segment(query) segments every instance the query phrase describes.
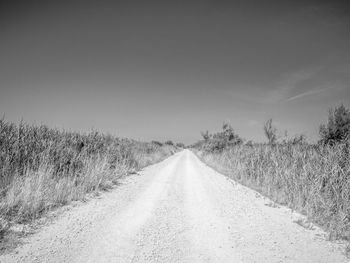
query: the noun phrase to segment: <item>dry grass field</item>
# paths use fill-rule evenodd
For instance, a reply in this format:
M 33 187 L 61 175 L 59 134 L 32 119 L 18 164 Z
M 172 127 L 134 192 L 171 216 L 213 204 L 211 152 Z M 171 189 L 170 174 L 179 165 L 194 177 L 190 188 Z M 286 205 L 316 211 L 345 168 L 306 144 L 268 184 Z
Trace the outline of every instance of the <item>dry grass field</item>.
M 247 146 L 243 145 L 231 148 L 219 153 L 202 152 L 199 154 L 204 161 L 227 175 L 240 182 L 259 191 L 279 203 L 287 205 L 296 210 L 305 214 L 312 220 L 323 226 L 330 231 L 330 237 L 350 239 L 350 177 L 349 146 L 346 142 L 333 147 L 327 146 L 295 145 L 263 145 Z
M 250 141 L 245 143 L 235 132 L 229 124 L 223 124 L 223 131 L 212 134 L 202 133 L 203 139 L 192 146 L 195 152 L 207 164 L 239 182 L 260 192 L 264 195 L 281 204 L 286 205 L 307 216 L 308 220 L 318 224 L 328 231 L 330 239 L 341 239 L 350 240 L 350 112 L 343 104 L 329 111 L 328 122 L 319 126 L 320 140 L 316 143 L 310 143 L 301 135 L 281 140 L 277 135 L 277 129 L 273 126 L 272 119 L 268 120 L 263 127 L 268 143 L 254 143 Z
M 37 218 L 52 208 L 66 204 L 74 200 L 82 200 L 87 193 L 110 188 L 115 185 L 120 177 L 136 171 L 146 166 L 164 159 L 176 151 L 176 146 L 154 143 L 147 143 L 126 139 L 122 139 L 109 135 L 93 132 L 86 134 L 63 131 L 56 129 L 52 129 L 44 125 L 35 126 L 22 123 L 18 125 L 0 119 L 0 239 L 12 223 L 26 222 Z

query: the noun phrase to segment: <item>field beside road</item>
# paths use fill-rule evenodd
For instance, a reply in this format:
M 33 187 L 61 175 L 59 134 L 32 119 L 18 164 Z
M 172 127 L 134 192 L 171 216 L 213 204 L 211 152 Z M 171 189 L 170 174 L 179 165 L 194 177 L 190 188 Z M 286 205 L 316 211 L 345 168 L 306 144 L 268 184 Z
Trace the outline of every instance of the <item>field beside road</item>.
M 144 167 L 162 160 L 176 152 L 178 148 L 172 145 L 155 142 L 149 143 L 126 139 L 96 132 L 84 133 L 66 131 L 50 128 L 44 125 L 38 126 L 23 123 L 17 124 L 6 122 L 3 118 L 0 122 L 0 251 L 12 246 L 14 236 L 21 233 L 14 231 L 16 224 L 28 224 L 39 218 L 47 212 L 76 200 L 84 200 L 87 194 L 113 188 L 120 178 L 130 173 L 134 173 Z
M 219 152 L 196 151 L 201 160 L 233 179 L 245 185 L 258 191 L 276 202 L 287 206 L 307 216 L 309 221 L 317 223 L 329 232 L 329 238 L 350 240 L 350 180 L 349 143 L 340 143 L 334 146 L 301 144 L 294 145 L 286 144 L 268 145 L 264 144 L 248 145 L 238 145 Z
M 299 224 L 303 216 L 285 207 L 279 206 L 256 192 L 211 169 L 202 162 L 190 150 L 184 150 L 159 163 L 146 168 L 138 174 L 134 174 L 123 179 L 115 190 L 105 193 L 89 202 L 72 208 L 57 218 L 54 223 L 43 228 L 25 240 L 25 244 L 11 253 L 0 257 L 0 262 L 219 262 L 269 262 L 348 262 L 344 254 L 344 245 L 328 241 L 325 232 L 313 225 L 306 227 Z

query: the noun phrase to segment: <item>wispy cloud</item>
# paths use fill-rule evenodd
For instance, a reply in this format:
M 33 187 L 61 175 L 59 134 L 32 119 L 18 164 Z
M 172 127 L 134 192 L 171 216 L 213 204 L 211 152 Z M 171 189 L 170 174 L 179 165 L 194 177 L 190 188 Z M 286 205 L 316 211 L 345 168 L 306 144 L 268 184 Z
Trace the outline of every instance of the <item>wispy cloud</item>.
M 306 96 L 313 95 L 321 93 L 325 91 L 327 91 L 333 88 L 334 89 L 333 87 L 326 87 L 328 88 L 319 89 L 315 89 L 304 92 L 301 93 L 294 96 L 292 96 L 286 99 L 286 101 L 291 101 L 302 98 Z
M 349 86 L 350 80 L 347 73 L 350 68 L 346 64 L 345 66 L 339 67 L 335 70 L 327 68 L 327 66 L 316 66 L 282 74 L 277 78 L 260 86 L 241 84 L 231 89 L 225 90 L 225 94 L 240 102 L 260 104 L 263 105 L 270 105 L 294 101 L 305 97 L 335 93 L 339 94 L 340 91 L 343 90 Z
M 291 99 L 291 94 L 300 84 L 313 78 L 317 75 L 322 68 L 320 67 L 314 67 L 307 69 L 301 70 L 290 73 L 284 74 L 278 82 L 274 85 L 275 87 L 274 89 L 270 90 L 262 100 L 263 102 L 268 103 L 274 103 Z M 311 92 L 310 90 L 302 93 L 307 93 Z M 313 94 L 316 90 L 312 90 Z M 296 95 L 292 97 L 299 96 Z

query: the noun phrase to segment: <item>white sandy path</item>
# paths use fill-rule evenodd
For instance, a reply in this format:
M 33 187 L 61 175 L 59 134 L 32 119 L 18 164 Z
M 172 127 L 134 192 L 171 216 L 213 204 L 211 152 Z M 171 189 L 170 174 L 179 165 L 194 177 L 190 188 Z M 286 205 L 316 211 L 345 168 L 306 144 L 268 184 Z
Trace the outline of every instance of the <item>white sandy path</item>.
M 269 262 L 348 262 L 343 253 L 345 246 L 325 240 L 325 233 L 318 229 L 308 230 L 293 222 L 299 215 L 284 207 L 275 208 L 265 205 L 271 202 L 254 191 L 232 181 L 203 164 L 195 155 L 187 149 L 158 164 L 148 167 L 138 175 L 133 175 L 123 180 L 122 185 L 85 204 L 75 207 L 64 213 L 52 224 L 42 228 L 39 232 L 27 238 L 24 245 L 12 253 L 0 257 L 0 262 L 223 262 Z

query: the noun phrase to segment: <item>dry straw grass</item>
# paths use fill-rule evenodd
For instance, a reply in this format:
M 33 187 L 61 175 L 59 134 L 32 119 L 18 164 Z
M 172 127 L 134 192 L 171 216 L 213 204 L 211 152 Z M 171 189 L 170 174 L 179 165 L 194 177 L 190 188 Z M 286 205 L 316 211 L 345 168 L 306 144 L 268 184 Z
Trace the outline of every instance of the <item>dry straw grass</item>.
M 327 229 L 330 233 L 330 238 L 344 238 L 350 241 L 350 180 L 349 143 L 341 143 L 334 146 L 296 145 L 289 144 L 283 145 L 259 145 L 249 146 L 243 145 L 229 148 L 220 153 L 199 152 L 200 158 L 210 165 L 238 181 L 261 192 L 275 201 L 287 205 L 296 210 L 305 214 L 312 220 Z
M 115 137 L 94 132 L 83 134 L 52 129 L 45 126 L 34 126 L 21 123 L 17 125 L 0 119 L 0 239 L 11 223 L 32 220 L 39 217 L 42 213 L 54 207 L 69 203 L 74 200 L 81 200 L 90 192 L 111 188 L 117 181 L 122 176 L 153 163 L 157 162 L 174 153 L 176 147 L 170 146 L 164 146 L 152 143 L 144 143 Z

